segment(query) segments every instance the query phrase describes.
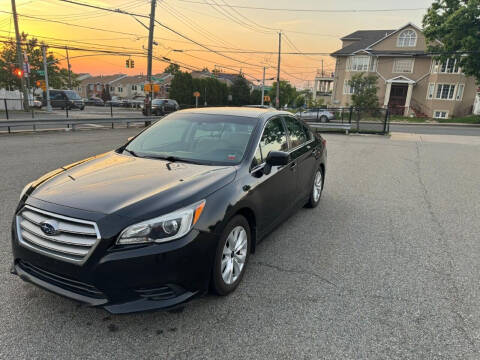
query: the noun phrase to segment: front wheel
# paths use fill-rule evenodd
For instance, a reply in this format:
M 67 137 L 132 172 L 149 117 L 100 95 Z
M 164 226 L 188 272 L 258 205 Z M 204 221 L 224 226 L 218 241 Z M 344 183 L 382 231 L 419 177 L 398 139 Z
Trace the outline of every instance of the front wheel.
M 212 273 L 212 287 L 215 293 L 224 296 L 234 291 L 243 277 L 249 254 L 251 245 L 251 234 L 248 222 L 243 216 L 237 215 L 229 221 L 223 232 L 217 247 L 213 272 Z
M 314 208 L 317 207 L 320 201 L 323 188 L 324 179 L 323 178 L 323 172 L 321 168 L 320 168 L 315 172 L 313 184 L 311 192 L 310 197 L 306 205 L 310 208 Z
M 321 123 L 325 123 L 329 121 L 328 120 L 327 116 L 323 115 L 322 117 L 321 115 L 320 121 Z

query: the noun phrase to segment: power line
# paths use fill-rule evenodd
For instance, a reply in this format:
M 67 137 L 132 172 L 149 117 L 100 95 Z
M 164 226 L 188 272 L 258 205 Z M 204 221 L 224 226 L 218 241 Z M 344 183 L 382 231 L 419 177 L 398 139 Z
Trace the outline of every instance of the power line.
M 217 6 L 225 7 L 226 6 L 234 8 L 255 10 L 270 11 L 302 12 L 332 13 L 352 13 L 375 12 L 387 12 L 410 11 L 416 11 L 425 10 L 428 8 L 410 8 L 388 9 L 331 9 L 333 10 L 325 9 L 310 9 L 288 8 L 275 8 L 259 7 L 239 5 L 229 5 L 217 4 Z M 178 1 L 203 5 L 216 5 L 206 1 L 203 2 L 192 0 L 176 0 Z

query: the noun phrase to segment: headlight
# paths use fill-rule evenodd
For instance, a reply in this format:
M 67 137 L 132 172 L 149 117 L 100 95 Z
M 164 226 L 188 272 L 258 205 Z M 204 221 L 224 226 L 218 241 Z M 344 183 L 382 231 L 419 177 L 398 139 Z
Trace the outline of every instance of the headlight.
M 192 205 L 162 216 L 138 223 L 130 226 L 123 230 L 117 240 L 117 244 L 122 245 L 143 243 L 164 242 L 170 241 L 182 237 L 188 233 L 198 220 L 205 206 L 205 199 Z
M 21 192 L 20 197 L 19 199 L 21 200 L 24 196 L 27 191 L 28 191 L 31 186 L 32 186 L 33 182 L 28 183 L 26 186 L 25 186 Z

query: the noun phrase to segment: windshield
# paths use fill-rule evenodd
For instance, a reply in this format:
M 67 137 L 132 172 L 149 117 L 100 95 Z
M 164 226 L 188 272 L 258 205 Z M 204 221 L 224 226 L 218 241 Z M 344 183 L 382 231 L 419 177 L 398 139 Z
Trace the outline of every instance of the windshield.
M 68 99 L 73 100 L 81 100 L 81 98 L 75 91 L 69 90 L 65 90 L 64 92 L 68 98 Z
M 153 105 L 160 105 L 164 103 L 167 103 L 167 101 L 165 100 L 154 99 L 152 102 Z
M 172 161 L 182 161 L 216 165 L 234 165 L 240 163 L 243 157 L 252 133 L 257 123 L 256 118 L 222 115 L 198 114 L 183 114 L 175 113 L 164 118 L 138 136 L 125 148 L 126 152 L 135 156 L 157 158 L 167 158 Z

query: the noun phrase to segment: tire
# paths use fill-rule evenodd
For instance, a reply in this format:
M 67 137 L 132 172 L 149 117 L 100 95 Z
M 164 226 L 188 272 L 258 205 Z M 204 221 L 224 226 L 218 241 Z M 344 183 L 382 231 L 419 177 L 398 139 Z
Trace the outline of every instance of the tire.
M 323 189 L 324 181 L 324 174 L 322 169 L 318 168 L 315 172 L 310 195 L 309 199 L 306 205 L 306 207 L 310 208 L 314 208 L 318 206 L 319 202 L 320 202 Z
M 324 115 L 320 117 L 320 121 L 321 123 L 325 123 L 329 121 L 327 117 L 327 116 Z
M 251 247 L 251 231 L 247 220 L 242 215 L 237 215 L 231 219 L 225 227 L 217 246 L 211 283 L 213 291 L 220 296 L 224 296 L 234 291 L 241 281 L 245 272 Z M 236 245 L 241 247 L 236 252 L 232 248 Z M 242 240 L 242 234 L 247 239 Z M 227 267 L 231 269 L 231 272 L 228 271 Z M 231 256 L 235 253 L 235 257 Z M 243 258 L 243 265 L 241 262 Z

